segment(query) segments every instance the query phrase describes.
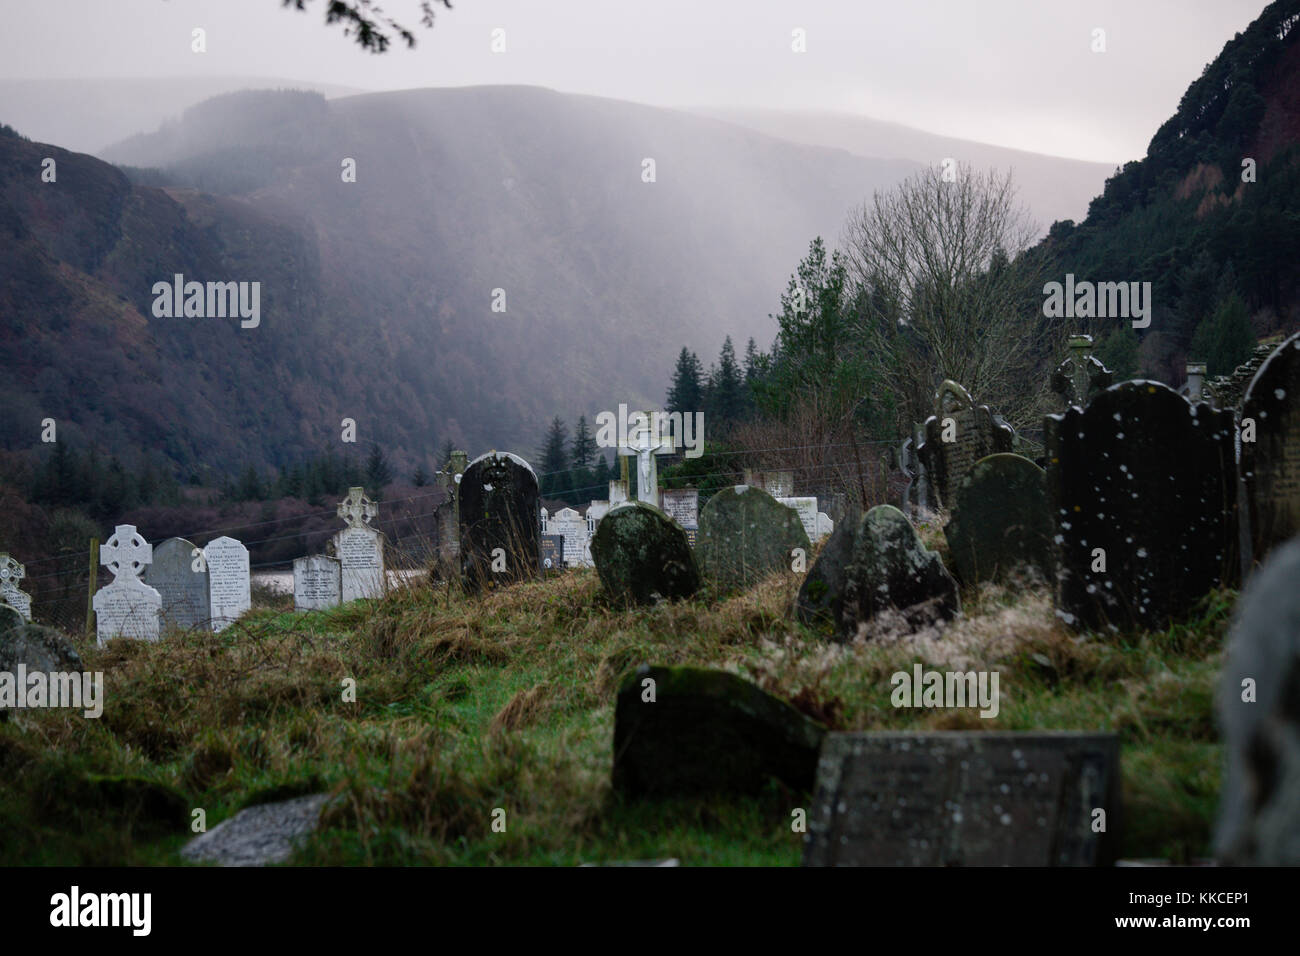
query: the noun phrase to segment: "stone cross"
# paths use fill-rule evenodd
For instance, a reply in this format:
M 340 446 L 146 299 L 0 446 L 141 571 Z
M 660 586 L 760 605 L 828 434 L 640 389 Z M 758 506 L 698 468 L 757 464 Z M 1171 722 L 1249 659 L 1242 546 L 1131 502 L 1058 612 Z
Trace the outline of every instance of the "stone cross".
M 662 435 L 652 435 L 651 417 L 646 413 L 646 426 L 633 429 L 633 435 L 629 435 L 627 444 L 619 447 L 617 451 L 620 456 L 637 458 L 638 474 L 637 500 L 658 506 L 658 484 L 656 455 L 673 454 L 674 446 L 671 440 L 665 444 Z
M 100 562 L 114 574 L 115 581 L 125 575 L 130 578 L 139 579 L 147 564 L 151 564 L 153 559 L 152 548 L 138 532 L 134 525 L 119 525 L 112 536 L 100 547 Z
M 25 577 L 25 566 L 6 553 L 0 553 L 0 604 L 7 604 L 13 607 L 27 620 L 31 621 L 30 596 L 18 589 L 18 582 Z
M 363 487 L 350 487 L 348 494 L 338 507 L 337 516 L 345 521 L 349 527 L 358 528 L 366 526 L 372 518 L 377 515 L 377 506 L 365 495 Z
M 1069 342 L 1070 355 L 1057 368 L 1051 378 L 1051 388 L 1063 401 L 1067 408 L 1074 405 L 1085 406 L 1097 392 L 1112 385 L 1113 375 L 1102 363 L 1091 354 L 1093 343 L 1092 337 L 1085 334 L 1071 335 Z

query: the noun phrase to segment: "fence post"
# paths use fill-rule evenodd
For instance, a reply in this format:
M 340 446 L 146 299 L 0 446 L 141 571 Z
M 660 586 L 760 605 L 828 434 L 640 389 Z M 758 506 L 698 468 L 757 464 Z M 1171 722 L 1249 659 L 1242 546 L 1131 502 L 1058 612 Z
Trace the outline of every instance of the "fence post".
M 90 562 L 85 631 L 89 635 L 95 632 L 96 624 L 93 603 L 93 598 L 96 591 L 97 579 L 97 569 L 99 562 L 99 538 L 90 538 Z

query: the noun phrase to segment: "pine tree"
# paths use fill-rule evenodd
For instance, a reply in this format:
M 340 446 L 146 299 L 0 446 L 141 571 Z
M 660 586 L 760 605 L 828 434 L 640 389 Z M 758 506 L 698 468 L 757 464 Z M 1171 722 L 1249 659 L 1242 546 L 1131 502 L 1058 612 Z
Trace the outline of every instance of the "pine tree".
M 1207 317 L 1197 328 L 1191 344 L 1191 357 L 1206 361 L 1208 376 L 1228 375 L 1239 365 L 1248 359 L 1255 344 L 1255 338 L 1245 303 L 1234 293 L 1222 301 L 1214 312 Z
M 371 450 L 365 468 L 365 479 L 364 483 L 371 496 L 376 498 L 381 495 L 383 490 L 392 480 L 392 471 L 385 457 L 377 444 L 372 442 Z
M 667 411 L 672 412 L 692 413 L 703 410 L 703 370 L 700 361 L 696 355 L 683 346 L 677 360 L 671 385 L 666 397 Z
M 422 465 L 417 467 L 412 478 L 414 486 L 418 488 L 422 488 L 428 485 L 429 477 Z
M 1138 372 L 1140 361 L 1138 336 L 1129 322 L 1121 325 L 1106 335 L 1101 341 L 1095 351 L 1095 355 L 1113 374 L 1113 379 L 1116 383 L 1131 380 Z
M 709 406 L 706 410 L 709 418 L 708 426 L 715 435 L 726 435 L 733 425 L 742 420 L 745 409 L 745 387 L 731 338 L 727 335 L 720 353 L 718 363 L 711 377 Z
M 553 419 L 542 445 L 538 448 L 538 455 L 541 478 L 541 492 L 543 496 L 553 496 L 561 494 L 567 490 L 569 462 L 567 426 L 558 416 Z
M 572 467 L 576 469 L 587 469 L 591 467 L 596 454 L 596 447 L 595 438 L 589 428 L 584 415 L 579 417 L 571 447 L 571 455 Z

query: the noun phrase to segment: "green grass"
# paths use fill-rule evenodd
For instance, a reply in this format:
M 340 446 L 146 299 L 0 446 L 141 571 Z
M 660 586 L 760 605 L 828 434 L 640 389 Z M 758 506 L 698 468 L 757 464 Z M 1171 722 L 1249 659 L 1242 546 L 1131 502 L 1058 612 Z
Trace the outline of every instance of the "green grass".
M 754 798 L 635 802 L 621 800 L 610 788 L 614 696 L 621 679 L 641 663 L 717 666 L 733 670 L 840 729 L 1099 730 L 1121 734 L 1125 806 L 1123 855 L 1184 860 L 1207 855 L 1219 786 L 1220 749 L 1212 715 L 1212 690 L 1234 594 L 1213 594 L 1189 624 L 1151 635 L 1080 639 L 1057 624 L 1047 593 L 1031 587 L 965 593 L 966 616 L 947 630 L 838 646 L 813 638 L 789 618 L 798 579 L 774 577 L 748 593 L 630 611 L 607 605 L 593 572 L 579 572 L 474 598 L 423 586 L 327 612 L 296 614 L 277 608 L 259 609 L 219 635 L 177 634 L 158 644 L 117 641 L 104 649 L 78 644 L 88 669 L 105 671 L 105 716 L 96 722 L 64 711 L 16 711 L 0 728 L 0 864 L 175 864 L 197 807 L 210 827 L 249 804 L 328 789 L 339 797 L 295 862 L 315 864 L 542 864 L 678 857 L 684 865 L 795 865 L 801 857 L 801 836 L 790 830 L 790 812 L 810 799 L 777 786 Z M 972 711 L 891 708 L 889 675 L 918 661 L 929 667 L 998 670 L 1002 708 L 996 720 L 982 720 Z M 343 701 L 344 679 L 356 681 L 356 703 Z M 505 833 L 492 831 L 493 810 L 505 810 Z

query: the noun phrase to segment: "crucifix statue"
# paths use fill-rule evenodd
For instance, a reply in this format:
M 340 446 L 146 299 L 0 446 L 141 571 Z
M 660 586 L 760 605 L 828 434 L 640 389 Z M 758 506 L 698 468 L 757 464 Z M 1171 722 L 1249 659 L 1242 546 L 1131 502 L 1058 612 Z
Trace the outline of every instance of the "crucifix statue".
M 343 519 L 351 529 L 363 527 L 377 514 L 377 506 L 365 495 L 363 487 L 350 487 L 348 494 L 338 507 L 337 516 Z
M 665 441 L 662 435 L 652 434 L 651 416 L 642 412 L 644 418 L 643 423 L 630 431 L 626 445 L 619 446 L 618 451 L 619 456 L 636 456 L 638 469 L 637 496 L 638 500 L 659 506 L 657 467 L 656 455 L 670 454 L 675 450 L 671 439 Z

